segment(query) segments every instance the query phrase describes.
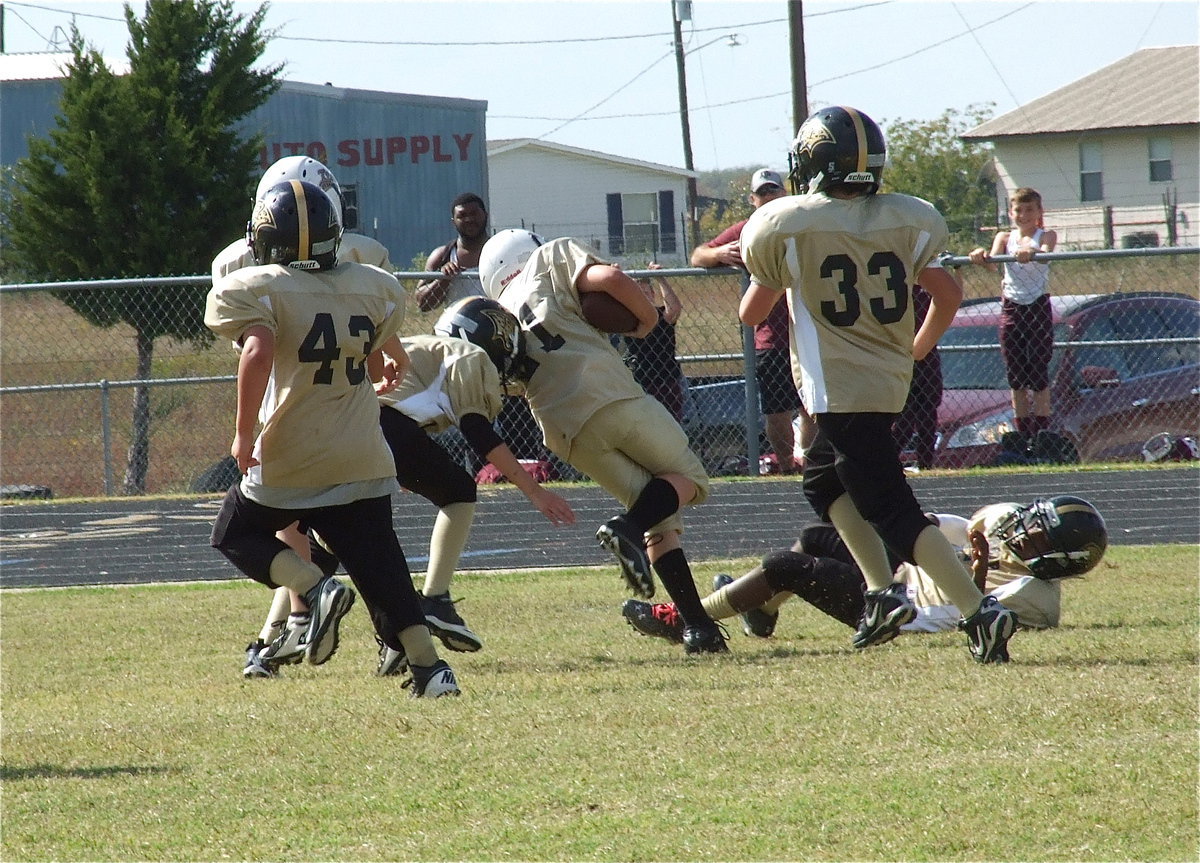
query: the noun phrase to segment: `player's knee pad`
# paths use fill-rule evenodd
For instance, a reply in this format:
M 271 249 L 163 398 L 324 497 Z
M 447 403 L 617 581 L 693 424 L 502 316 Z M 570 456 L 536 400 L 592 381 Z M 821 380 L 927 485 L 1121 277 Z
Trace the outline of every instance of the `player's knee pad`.
M 775 592 L 786 591 L 793 593 L 800 593 L 799 586 L 810 578 L 815 560 L 811 555 L 801 552 L 787 550 L 771 552 L 764 557 L 761 564 L 766 581 Z

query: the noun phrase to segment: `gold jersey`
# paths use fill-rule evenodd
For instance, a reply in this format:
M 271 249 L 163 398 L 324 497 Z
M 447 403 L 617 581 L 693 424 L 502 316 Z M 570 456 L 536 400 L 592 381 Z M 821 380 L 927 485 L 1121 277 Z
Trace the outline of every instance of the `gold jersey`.
M 218 335 L 239 342 L 249 327 L 263 325 L 275 334 L 274 364 L 260 414 L 263 425 L 253 451 L 261 466 L 250 469 L 249 482 L 266 487 L 317 488 L 394 477 L 395 468 L 379 424 L 379 403 L 366 369 L 366 357 L 403 325 L 406 293 L 393 275 L 373 266 L 344 262 L 329 270 L 304 271 L 276 265 L 246 267 L 218 280 L 208 294 L 204 323 Z
M 395 269 L 390 261 L 387 249 L 375 239 L 360 234 L 350 233 L 343 233 L 338 252 L 338 262 L 354 262 L 376 266 L 391 274 Z M 214 259 L 211 266 L 212 277 L 214 281 L 237 270 L 255 265 L 252 251 L 247 240 L 244 238 L 227 245 Z
M 452 425 L 457 426 L 465 415 L 475 413 L 491 421 L 496 418 L 503 406 L 502 390 L 498 371 L 484 349 L 462 339 L 431 335 L 417 335 L 400 339 L 410 359 L 409 368 L 399 386 L 392 392 L 379 397 L 382 403 L 407 415 L 432 434 L 442 432 Z
M 1000 521 L 1020 506 L 1014 503 L 1000 503 L 986 506 L 975 512 L 969 519 L 938 514 L 939 526 L 949 541 L 969 559 L 970 551 L 969 534 L 982 531 L 989 544 L 989 560 L 984 593 L 994 596 L 1005 606 L 1015 612 L 1021 625 L 1033 628 L 1046 628 L 1059 626 L 1061 614 L 1061 587 L 1058 580 L 1046 581 L 1034 577 L 1022 561 L 1000 545 L 995 536 L 995 528 Z M 941 591 L 930 576 L 914 564 L 902 564 L 897 571 L 897 577 L 906 584 L 909 596 L 917 606 L 918 618 L 903 628 L 924 631 L 937 631 L 955 628 L 961 613 Z
M 817 194 L 779 198 L 756 209 L 741 234 L 741 255 L 755 283 L 786 293 L 792 325 L 790 335 L 793 378 L 810 413 L 901 412 L 911 381 L 914 328 L 911 287 L 924 267 L 938 265 L 934 257 L 947 245 L 948 233 L 944 219 L 929 203 L 908 195 L 879 194 L 843 200 Z
M 644 397 L 644 392 L 605 333 L 593 328 L 583 317 L 575 282 L 588 266 L 609 263 L 574 238 L 558 238 L 536 248 L 518 277 L 508 284 L 496 299 L 516 316 L 525 332 L 527 354 L 537 365 L 526 385 L 526 396 L 549 450 L 565 457 L 575 436 L 597 410 L 614 402 Z

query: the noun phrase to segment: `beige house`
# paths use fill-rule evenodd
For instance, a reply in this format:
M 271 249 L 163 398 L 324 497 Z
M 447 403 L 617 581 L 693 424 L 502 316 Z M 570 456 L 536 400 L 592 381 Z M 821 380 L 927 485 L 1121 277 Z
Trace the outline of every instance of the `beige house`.
M 491 228 L 523 227 L 548 237 L 571 236 L 584 240 L 604 256 L 636 266 L 655 259 L 667 266 L 684 266 L 690 251 L 684 228 L 687 181 L 694 171 L 533 139 L 492 139 L 487 142 L 489 184 L 488 203 Z
M 1019 108 L 984 123 L 962 136 L 965 141 L 992 143 L 997 184 L 997 224 L 1007 225 L 1007 197 L 1017 187 L 1033 187 L 1041 193 L 1047 212 L 1047 224 L 1058 231 L 1060 247 L 1084 249 L 1165 245 L 1197 245 L 1200 231 L 1200 45 L 1146 48 Z

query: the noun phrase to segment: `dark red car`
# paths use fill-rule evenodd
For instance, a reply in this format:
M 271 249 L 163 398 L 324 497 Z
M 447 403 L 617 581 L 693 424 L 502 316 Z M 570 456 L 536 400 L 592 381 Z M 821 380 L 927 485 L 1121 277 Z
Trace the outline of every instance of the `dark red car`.
M 1183 436 L 1200 435 L 1200 301 L 1188 295 L 1146 292 L 1052 297 L 1056 344 L 1051 367 L 1052 429 L 1067 437 L 1082 461 L 1139 460 L 1143 443 L 1161 431 Z M 1001 453 L 1003 435 L 1015 429 L 1009 393 L 998 345 L 999 300 L 987 299 L 965 302 L 940 344 L 944 381 L 934 467 L 954 468 L 993 464 Z

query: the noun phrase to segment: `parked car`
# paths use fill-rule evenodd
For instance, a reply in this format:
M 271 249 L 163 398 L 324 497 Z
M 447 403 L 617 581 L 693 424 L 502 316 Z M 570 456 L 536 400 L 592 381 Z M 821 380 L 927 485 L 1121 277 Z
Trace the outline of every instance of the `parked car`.
M 1067 438 L 1082 461 L 1141 459 L 1141 446 L 1158 432 L 1194 437 L 1200 430 L 1200 300 L 1183 294 L 1147 292 L 1052 297 L 1055 345 L 1051 367 L 1052 429 Z M 944 382 L 934 466 L 948 469 L 997 463 L 1004 435 L 1015 430 L 1008 386 L 998 344 L 1000 300 L 988 299 L 965 302 L 940 343 Z
M 701 459 L 710 475 L 747 474 L 747 418 L 745 381 L 742 377 L 722 376 L 691 377 L 686 382 L 682 426 L 688 436 L 691 447 Z M 760 455 L 771 451 L 765 436 L 761 411 L 754 409 L 752 414 L 758 435 Z

